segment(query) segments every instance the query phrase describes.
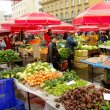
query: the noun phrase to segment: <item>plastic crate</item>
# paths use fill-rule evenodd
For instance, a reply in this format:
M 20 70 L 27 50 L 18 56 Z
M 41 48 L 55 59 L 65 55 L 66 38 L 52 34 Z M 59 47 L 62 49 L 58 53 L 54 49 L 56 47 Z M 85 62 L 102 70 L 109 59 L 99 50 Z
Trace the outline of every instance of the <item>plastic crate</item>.
M 14 86 L 14 84 L 13 79 L 3 79 L 1 80 L 0 81 L 0 102 L 4 101 L 5 100 L 9 99 L 13 97 L 15 97 Z M 0 110 L 1 110 L 1 109 L 0 108 Z
M 0 110 L 25 110 L 25 106 L 24 102 L 23 102 L 16 98 L 13 98 L 0 102 Z

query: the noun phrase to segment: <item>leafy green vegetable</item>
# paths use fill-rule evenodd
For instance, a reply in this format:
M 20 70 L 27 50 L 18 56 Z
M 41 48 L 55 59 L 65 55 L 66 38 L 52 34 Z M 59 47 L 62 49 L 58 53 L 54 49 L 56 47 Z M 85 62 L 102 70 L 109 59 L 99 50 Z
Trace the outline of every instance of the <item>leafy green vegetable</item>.
M 0 62 L 9 62 L 19 60 L 19 56 L 18 53 L 14 52 L 13 50 L 9 49 L 10 50 L 5 50 L 1 51 L 0 49 Z
M 67 59 L 69 55 L 70 51 L 70 49 L 66 48 L 61 48 L 60 47 L 59 52 L 61 59 Z

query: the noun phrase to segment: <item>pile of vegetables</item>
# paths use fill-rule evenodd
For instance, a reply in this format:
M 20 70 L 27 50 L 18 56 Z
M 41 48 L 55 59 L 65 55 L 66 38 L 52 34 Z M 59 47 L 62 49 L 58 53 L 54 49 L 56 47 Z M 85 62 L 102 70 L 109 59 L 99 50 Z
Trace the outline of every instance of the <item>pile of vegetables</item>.
M 44 89 L 45 90 L 49 93 L 54 95 L 57 96 L 58 96 L 67 91 L 74 88 L 86 85 L 88 83 L 86 81 L 82 80 L 80 80 L 80 79 L 76 74 L 74 71 L 69 71 L 71 72 L 67 71 L 65 72 L 63 72 L 63 76 L 62 77 L 58 77 L 55 79 L 45 81 L 43 85 L 42 86 Z M 71 81 L 75 80 L 73 81 L 75 81 L 75 84 L 69 85 L 65 84 Z
M 65 47 L 66 41 L 67 40 L 61 40 L 57 42 L 57 47 L 60 48 Z
M 85 50 L 89 50 L 98 49 L 98 47 L 97 46 L 85 45 L 80 44 L 80 45 L 77 46 L 76 49 Z
M 17 78 L 16 73 L 21 72 L 23 72 L 25 69 L 25 67 L 16 67 L 14 68 L 12 69 L 14 70 L 10 70 L 0 71 L 0 79 L 9 78 L 10 78 L 11 75 L 11 78 Z
M 9 62 L 19 60 L 19 54 L 10 49 L 8 50 L 0 50 L 0 62 Z
M 110 46 L 110 41 L 106 41 L 102 44 L 105 46 Z
M 70 51 L 70 49 L 66 48 L 60 48 L 59 50 L 59 54 L 62 60 L 63 59 L 64 60 L 68 58 Z
M 59 103 L 61 103 L 65 106 L 66 110 L 102 110 L 102 106 L 105 105 L 106 102 L 104 100 L 103 93 L 106 91 L 102 88 L 96 88 L 94 85 L 90 85 L 86 87 L 81 87 L 74 89 L 70 90 L 62 95 L 61 97 L 55 100 L 56 101 Z M 59 104 L 57 104 L 56 107 L 59 107 Z M 108 110 L 107 108 L 106 110 Z
M 20 48 L 25 48 L 30 49 L 31 47 L 31 45 L 27 44 L 23 44 L 18 47 Z
M 63 75 L 61 73 L 55 72 L 48 72 L 44 71 L 41 71 L 37 72 L 34 74 L 30 76 L 24 78 L 23 83 L 26 83 L 32 87 L 35 86 L 40 85 L 44 83 L 44 81 L 54 79 L 58 77 L 61 77 Z
M 35 62 L 31 64 L 28 64 L 26 67 L 26 68 L 22 73 L 20 72 L 17 73 L 17 77 L 21 80 L 28 76 L 32 76 L 31 75 L 36 73 L 36 72 L 41 70 L 44 71 L 50 72 L 51 71 L 55 71 L 55 69 L 51 69 L 51 68 L 48 63 L 44 62 L 45 63 L 41 62 Z
M 27 43 L 30 44 L 32 45 L 33 44 L 40 44 L 41 42 L 42 41 L 38 38 L 39 39 L 34 39 Z

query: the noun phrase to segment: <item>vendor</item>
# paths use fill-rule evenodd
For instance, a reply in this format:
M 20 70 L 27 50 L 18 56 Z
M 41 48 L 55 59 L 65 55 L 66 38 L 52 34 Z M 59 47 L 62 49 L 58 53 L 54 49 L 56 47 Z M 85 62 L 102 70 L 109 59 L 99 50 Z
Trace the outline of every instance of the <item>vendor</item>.
M 56 40 L 55 36 L 51 36 L 51 41 L 48 46 L 48 59 L 47 59 L 51 66 L 51 67 L 55 67 L 53 68 L 58 69 L 58 52 L 56 44 Z
M 48 48 L 49 42 L 50 44 L 52 34 L 52 30 L 50 29 L 49 28 L 47 33 L 44 33 L 44 40 L 46 41 L 46 45 Z
M 89 41 L 89 43 L 87 44 L 94 46 L 97 44 L 98 39 L 98 35 L 94 32 L 90 32 Z
M 74 35 L 74 33 L 70 33 L 70 35 L 69 33 L 66 41 L 66 48 L 70 49 L 70 51 L 71 51 L 69 56 L 68 57 L 68 67 L 70 71 L 72 68 L 72 64 L 71 60 L 74 60 L 74 47 L 77 46 L 78 43 L 74 41 L 74 37 L 73 39 Z
M 11 49 L 12 49 L 12 39 L 7 35 L 5 35 L 3 39 L 6 46 L 5 45 L 4 50 Z

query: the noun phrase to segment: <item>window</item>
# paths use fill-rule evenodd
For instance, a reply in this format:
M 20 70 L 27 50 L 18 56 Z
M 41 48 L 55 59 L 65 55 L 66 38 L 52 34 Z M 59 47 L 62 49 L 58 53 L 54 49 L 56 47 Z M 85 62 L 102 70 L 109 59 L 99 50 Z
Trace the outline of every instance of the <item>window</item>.
M 55 4 L 56 10 L 58 10 L 58 3 Z
M 50 10 L 49 5 L 47 8 L 47 12 L 51 11 Z
M 68 7 L 68 0 L 66 0 L 66 7 Z
M 62 21 L 63 17 L 63 13 L 60 14 L 60 18 Z
M 80 10 L 78 10 L 78 16 L 80 14 Z
M 56 13 L 56 17 L 59 18 L 59 15 L 57 14 Z
M 85 3 L 88 3 L 88 0 L 85 0 Z
M 51 5 L 51 11 L 53 11 L 53 5 Z
M 78 0 L 78 5 L 82 4 L 81 3 L 81 0 Z
M 75 16 L 75 14 L 73 10 L 71 13 L 71 17 L 74 18 Z
M 75 6 L 75 0 L 71 0 L 71 5 L 74 6 Z
M 69 17 L 69 16 L 68 12 L 65 13 L 66 17 L 64 18 L 68 19 Z
M 106 1 L 110 1 L 110 0 L 104 0 Z
M 63 2 L 60 2 L 60 9 L 64 8 L 63 7 Z

